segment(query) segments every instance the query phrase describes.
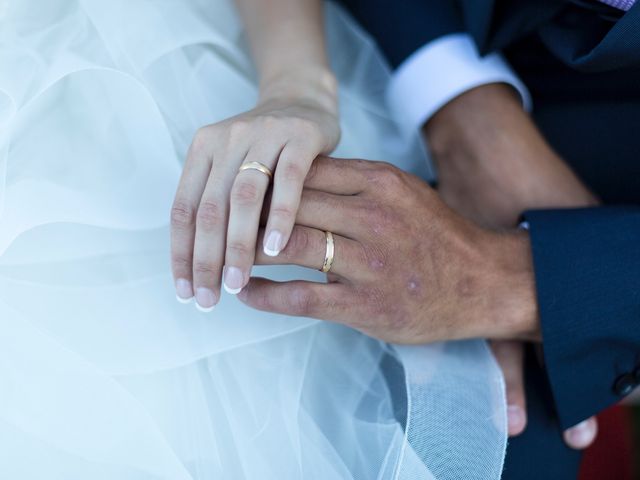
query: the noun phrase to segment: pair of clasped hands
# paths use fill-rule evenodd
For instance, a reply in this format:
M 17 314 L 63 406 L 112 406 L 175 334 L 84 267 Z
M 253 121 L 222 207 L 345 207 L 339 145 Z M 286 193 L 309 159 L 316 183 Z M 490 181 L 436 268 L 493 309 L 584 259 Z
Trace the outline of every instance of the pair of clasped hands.
M 255 109 L 198 131 L 188 153 L 171 214 L 172 267 L 178 299 L 186 303 L 195 298 L 196 306 L 205 313 L 214 309 L 223 288 L 255 309 L 343 323 L 386 342 L 416 344 L 477 337 L 490 339 L 506 380 L 510 436 L 520 434 L 527 424 L 523 376 L 523 341 L 541 341 L 528 233 L 515 228 L 519 214 L 529 208 L 592 205 L 596 200 L 544 141 L 508 86 L 493 84 L 463 94 L 439 111 L 423 129 L 439 171 L 439 192 L 432 189 L 424 181 L 383 162 L 326 158 L 338 143 L 340 134 L 334 82 L 322 81 L 315 96 L 275 95 L 262 99 Z M 326 256 L 327 231 L 333 233 L 335 257 L 326 283 L 294 281 L 280 283 L 250 276 L 252 265 L 295 264 L 319 270 Z M 567 445 L 583 449 L 595 439 L 596 419 L 590 419 L 564 432 Z M 258 169 L 240 167 L 255 161 L 273 172 L 273 178 Z

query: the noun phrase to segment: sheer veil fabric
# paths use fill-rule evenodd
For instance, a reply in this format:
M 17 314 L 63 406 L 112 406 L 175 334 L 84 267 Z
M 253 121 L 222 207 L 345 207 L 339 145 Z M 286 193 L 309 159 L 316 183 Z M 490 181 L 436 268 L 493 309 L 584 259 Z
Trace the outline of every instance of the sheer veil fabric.
M 413 347 L 389 346 L 338 325 L 255 312 L 227 294 L 211 315 L 176 302 L 169 269 L 168 213 L 188 145 L 197 128 L 251 108 L 256 100 L 256 81 L 233 3 L 219 0 L 0 0 L 0 477 L 10 479 L 239 479 L 499 479 L 507 440 L 503 379 L 484 342 L 472 341 Z M 398 131 L 381 101 L 389 73 L 374 45 L 344 12 L 330 3 L 326 8 L 331 59 L 339 78 L 343 137 L 335 156 L 383 159 L 424 175 L 425 157 L 414 135 Z M 268 268 L 257 273 L 275 278 L 323 279 L 319 273 L 294 268 Z

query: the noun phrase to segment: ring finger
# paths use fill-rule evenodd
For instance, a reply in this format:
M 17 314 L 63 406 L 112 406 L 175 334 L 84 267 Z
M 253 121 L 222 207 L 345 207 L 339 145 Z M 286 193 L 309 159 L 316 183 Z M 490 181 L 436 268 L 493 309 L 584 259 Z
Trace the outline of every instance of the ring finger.
M 242 169 L 238 172 L 232 187 L 230 197 L 230 210 L 227 236 L 224 277 L 224 288 L 228 293 L 236 294 L 249 282 L 251 267 L 254 261 L 256 245 L 256 240 L 264 197 L 270 183 L 277 159 L 282 149 L 282 145 L 262 145 L 258 144 L 249 151 L 242 164 L 251 168 Z
M 296 225 L 293 230 L 289 241 L 278 257 L 267 256 L 261 249 L 257 250 L 255 260 L 256 265 L 280 265 L 284 264 L 295 265 L 320 270 L 330 252 L 327 246 L 327 237 L 325 232 L 314 228 Z M 353 279 L 363 270 L 364 258 L 361 245 L 357 242 L 333 233 L 333 249 L 332 262 L 330 271 L 332 276 L 337 276 L 348 279 Z M 263 228 L 260 232 L 260 240 L 264 235 Z

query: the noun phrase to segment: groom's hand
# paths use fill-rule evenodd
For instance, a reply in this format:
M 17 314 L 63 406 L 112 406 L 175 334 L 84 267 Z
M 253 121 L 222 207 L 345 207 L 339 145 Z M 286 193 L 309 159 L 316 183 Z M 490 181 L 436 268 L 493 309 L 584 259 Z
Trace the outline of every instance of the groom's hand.
M 278 257 L 269 257 L 257 252 L 257 264 L 295 264 L 313 268 L 322 267 L 326 251 L 325 230 L 334 233 L 335 257 L 328 284 L 297 281 L 280 283 L 254 277 L 239 295 L 240 299 L 255 308 L 290 315 L 305 316 L 343 323 L 385 341 L 404 343 L 424 343 L 443 340 L 481 337 L 535 339 L 539 334 L 530 252 L 527 232 L 497 233 L 479 227 L 452 211 L 425 182 L 388 164 L 368 161 L 318 158 L 309 174 L 291 241 Z
M 533 208 L 586 206 L 596 204 L 597 200 L 546 142 L 522 107 L 512 88 L 500 84 L 484 85 L 461 95 L 442 108 L 425 126 L 424 132 L 439 173 L 439 194 L 448 205 L 474 221 L 493 228 L 514 227 L 522 211 Z M 518 342 L 492 342 L 492 349 L 502 368 L 506 380 L 510 435 L 519 435 L 525 428 L 527 419 L 523 374 L 523 344 Z M 595 440 L 597 424 L 595 416 L 564 432 L 566 444 L 574 448 L 585 448 Z

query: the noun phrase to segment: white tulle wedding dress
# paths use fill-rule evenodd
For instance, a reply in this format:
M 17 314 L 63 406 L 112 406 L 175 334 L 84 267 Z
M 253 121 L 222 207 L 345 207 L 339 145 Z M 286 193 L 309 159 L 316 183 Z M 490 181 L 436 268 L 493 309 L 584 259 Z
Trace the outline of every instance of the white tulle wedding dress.
M 256 100 L 255 75 L 232 2 L 221 0 L 0 0 L 0 478 L 9 480 L 286 479 L 499 479 L 506 445 L 504 391 L 501 375 L 483 341 L 472 341 L 413 347 L 389 346 L 337 325 L 252 311 L 227 294 L 213 313 L 205 314 L 175 300 L 168 258 L 168 213 L 187 148 L 197 128 L 251 108 Z M 335 156 L 383 159 L 417 172 L 426 162 L 413 134 L 399 131 L 381 101 L 389 73 L 372 43 L 336 5 L 327 5 L 327 26 L 332 64 L 339 77 L 343 138 Z M 257 270 L 274 278 L 306 277 L 321 280 L 320 274 L 290 267 Z

